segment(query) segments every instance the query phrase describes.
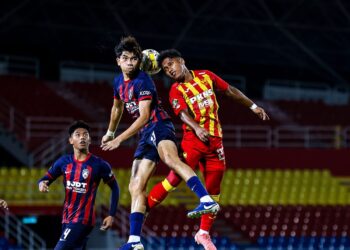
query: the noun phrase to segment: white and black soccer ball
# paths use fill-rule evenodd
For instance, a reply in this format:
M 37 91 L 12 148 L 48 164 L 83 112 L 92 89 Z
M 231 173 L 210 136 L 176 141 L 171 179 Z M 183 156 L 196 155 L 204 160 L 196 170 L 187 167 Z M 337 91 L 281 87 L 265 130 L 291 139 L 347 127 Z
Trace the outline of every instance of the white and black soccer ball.
M 151 75 L 157 74 L 161 69 L 158 65 L 157 59 L 159 55 L 159 52 L 153 49 L 146 49 L 142 51 L 142 58 L 140 66 L 140 69 L 145 72 Z

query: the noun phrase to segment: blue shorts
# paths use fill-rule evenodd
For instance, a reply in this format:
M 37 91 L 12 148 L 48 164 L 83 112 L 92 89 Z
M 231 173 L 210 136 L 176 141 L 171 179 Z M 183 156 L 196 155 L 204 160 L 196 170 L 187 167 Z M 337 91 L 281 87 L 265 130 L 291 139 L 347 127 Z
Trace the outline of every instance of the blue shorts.
M 139 159 L 143 159 L 143 158 L 151 160 L 157 163 L 159 160 L 159 156 L 158 152 L 157 147 L 160 141 L 165 140 L 172 140 L 176 145 L 175 129 L 171 121 L 159 121 L 142 131 L 138 145 L 133 158 Z
M 59 240 L 56 245 L 54 249 L 55 250 L 67 250 L 71 249 L 78 250 L 85 249 L 88 238 L 88 236 L 91 232 L 93 228 L 93 226 L 87 226 L 80 223 L 74 223 L 70 224 L 62 224 L 62 233 Z

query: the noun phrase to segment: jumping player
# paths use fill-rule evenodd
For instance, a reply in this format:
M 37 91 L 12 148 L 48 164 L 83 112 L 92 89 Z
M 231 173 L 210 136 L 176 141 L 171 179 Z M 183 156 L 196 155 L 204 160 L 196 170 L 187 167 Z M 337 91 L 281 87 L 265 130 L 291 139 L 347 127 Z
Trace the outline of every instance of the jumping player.
M 106 134 L 102 139 L 101 146 L 103 150 L 112 150 L 118 148 L 123 141 L 138 133 L 140 138 L 134 157 L 129 188 L 131 196 L 130 233 L 128 242 L 121 247 L 122 250 L 133 249 L 144 249 L 140 240 L 141 230 L 146 209 L 146 187 L 148 181 L 155 169 L 156 164 L 160 159 L 186 181 L 188 186 L 200 199 L 199 207 L 188 213 L 188 217 L 198 217 L 202 214 L 207 213 L 215 213 L 219 210 L 219 206 L 208 194 L 206 190 L 192 169 L 179 159 L 175 139 L 175 133 L 174 128 L 167 113 L 160 106 L 155 86 L 150 77 L 144 72 L 139 69 L 142 54 L 141 49 L 135 38 L 130 36 L 122 39 L 115 49 L 117 59 L 117 63 L 123 73 L 114 79 L 114 100 L 108 130 Z M 118 125 L 123 112 L 124 103 L 128 112 L 136 119 L 131 126 L 114 139 L 114 133 Z
M 215 201 L 219 202 L 220 192 L 220 185 L 223 178 L 225 167 L 225 158 L 222 140 L 222 132 L 220 122 L 218 116 L 218 104 L 216 98 L 215 91 L 219 91 L 223 92 L 231 99 L 249 108 L 262 120 L 270 119 L 263 109 L 259 107 L 237 89 L 229 84 L 213 73 L 207 70 L 188 70 L 180 53 L 176 50 L 170 49 L 161 52 L 158 58 L 158 62 L 167 76 L 176 81 L 171 88 L 169 96 L 169 100 L 176 115 L 180 117 L 183 122 L 183 129 L 184 133 L 181 145 L 185 162 L 194 169 L 199 165 L 205 180 L 206 187 L 208 192 Z M 175 173 L 172 170 L 167 177 L 161 182 L 155 185 L 148 197 L 148 205 L 150 209 L 166 198 L 167 194 L 180 184 L 181 178 Z M 209 233 L 215 218 L 215 214 L 206 214 L 201 217 L 200 229 L 195 236 L 196 243 L 203 245 L 206 250 L 211 250 L 216 249 L 210 238 Z
M 76 121 L 69 129 L 69 143 L 73 146 L 74 154 L 65 155 L 58 159 L 47 172 L 39 181 L 39 192 L 48 192 L 50 184 L 63 174 L 63 182 L 65 189 L 65 197 L 62 222 L 62 234 L 54 250 L 85 249 L 88 237 L 95 223 L 95 215 L 94 206 L 96 194 L 101 179 L 112 189 L 109 214 L 103 221 L 100 230 L 108 230 L 112 225 L 117 208 L 119 197 L 119 187 L 109 164 L 105 161 L 89 152 L 89 146 L 91 142 L 90 135 L 90 129 L 88 125 L 81 121 Z

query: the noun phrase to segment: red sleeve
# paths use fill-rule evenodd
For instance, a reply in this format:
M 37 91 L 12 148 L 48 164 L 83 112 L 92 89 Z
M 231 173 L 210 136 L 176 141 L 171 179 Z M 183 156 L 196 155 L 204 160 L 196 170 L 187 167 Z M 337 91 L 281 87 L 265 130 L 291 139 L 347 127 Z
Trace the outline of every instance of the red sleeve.
M 173 84 L 170 91 L 169 96 L 169 100 L 175 114 L 177 115 L 181 112 L 180 111 L 184 110 L 188 108 L 186 103 L 183 97 L 181 92 L 177 89 L 178 84 Z
M 214 73 L 210 71 L 206 71 L 206 72 L 210 77 L 213 81 L 214 82 L 214 86 L 213 86 L 215 90 L 224 91 L 226 91 L 228 89 L 229 85 L 226 81 L 221 78 Z

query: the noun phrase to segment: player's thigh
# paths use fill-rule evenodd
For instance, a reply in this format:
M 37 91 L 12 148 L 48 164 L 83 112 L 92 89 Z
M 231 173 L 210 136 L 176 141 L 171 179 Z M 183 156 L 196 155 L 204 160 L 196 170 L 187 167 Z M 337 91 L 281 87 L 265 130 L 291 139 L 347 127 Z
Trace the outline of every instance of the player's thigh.
M 180 159 L 178 155 L 178 151 L 175 142 L 171 140 L 163 140 L 159 142 L 157 148 L 159 155 L 162 161 L 168 165 L 169 165 L 170 162 L 175 161 L 180 161 Z
M 193 169 L 194 169 L 199 166 L 198 165 L 200 160 L 203 156 L 203 152 L 191 141 L 187 140 L 182 140 L 181 145 L 181 152 L 182 156 L 181 159 L 182 159 Z
M 135 159 L 133 163 L 130 181 L 129 189 L 132 190 L 136 190 L 143 191 L 147 188 L 146 187 L 148 181 L 152 175 L 155 169 L 156 164 L 154 161 L 147 159 L 143 158 L 145 159 Z

